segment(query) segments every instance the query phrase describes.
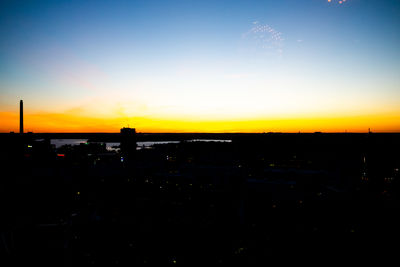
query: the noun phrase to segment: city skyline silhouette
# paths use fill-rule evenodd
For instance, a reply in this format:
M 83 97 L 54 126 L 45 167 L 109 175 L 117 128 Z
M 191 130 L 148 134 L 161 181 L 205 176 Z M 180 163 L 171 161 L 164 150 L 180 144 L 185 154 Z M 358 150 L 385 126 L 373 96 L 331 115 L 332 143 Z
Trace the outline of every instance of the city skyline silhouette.
M 138 0 L 108 0 L 10 1 L 0 1 L 0 252 L 0 266 L 161 266 L 192 265 L 213 266 L 294 264 L 301 265 L 333 263 L 363 264 L 378 261 L 383 265 L 396 263 L 400 233 L 400 62 L 400 1 L 352 0 L 248 0 L 244 1 Z

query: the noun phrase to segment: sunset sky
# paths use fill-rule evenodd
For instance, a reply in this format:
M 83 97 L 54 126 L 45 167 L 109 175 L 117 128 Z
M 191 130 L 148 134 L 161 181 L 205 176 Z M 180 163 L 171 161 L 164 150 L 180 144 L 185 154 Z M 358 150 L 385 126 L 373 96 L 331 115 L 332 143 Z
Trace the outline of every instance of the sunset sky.
M 374 132 L 400 132 L 400 0 L 312 0 L 178 1 L 0 1 L 0 132 L 19 131 L 19 100 L 24 99 L 25 131 L 42 132 L 118 132 L 121 127 L 134 127 L 140 132 L 315 132 L 367 132 L 369 127 Z

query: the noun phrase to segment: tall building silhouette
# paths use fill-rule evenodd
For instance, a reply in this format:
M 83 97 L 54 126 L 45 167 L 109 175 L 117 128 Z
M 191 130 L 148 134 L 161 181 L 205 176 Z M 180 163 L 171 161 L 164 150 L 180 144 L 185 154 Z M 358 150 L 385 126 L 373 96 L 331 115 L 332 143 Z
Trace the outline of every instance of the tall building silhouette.
M 120 130 L 121 136 L 121 146 L 120 144 L 121 149 L 121 153 L 123 157 L 121 160 L 125 159 L 124 158 L 128 160 L 128 161 L 133 159 L 136 151 L 136 132 L 135 128 L 125 128 L 125 127 Z
M 23 134 L 24 131 L 23 126 L 23 100 L 20 100 L 20 134 Z

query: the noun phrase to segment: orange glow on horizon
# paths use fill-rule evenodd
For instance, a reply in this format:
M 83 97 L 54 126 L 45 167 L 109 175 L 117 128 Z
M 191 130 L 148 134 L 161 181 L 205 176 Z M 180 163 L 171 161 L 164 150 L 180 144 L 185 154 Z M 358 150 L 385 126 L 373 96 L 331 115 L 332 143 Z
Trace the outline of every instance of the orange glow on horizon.
M 270 132 L 313 132 L 317 131 L 324 132 L 367 132 L 369 127 L 374 132 L 400 132 L 400 114 L 395 114 L 391 113 L 372 115 L 348 116 L 321 116 L 289 118 L 269 118 L 229 120 L 225 119 L 214 120 L 206 119 L 208 120 L 182 118 L 178 119 L 174 118 L 136 117 L 123 118 L 115 117 L 100 118 L 73 114 L 51 113 L 42 112 L 33 114 L 24 114 L 25 124 L 25 132 L 29 131 L 38 133 L 43 132 L 119 132 L 120 128 L 129 126 L 136 128 L 138 132 L 156 133 L 165 132 L 177 133 L 192 132 L 226 133 L 245 132 L 253 133 Z M 0 126 L 0 132 L 7 133 L 11 131 L 18 132 L 19 122 L 19 117 L 17 113 L 9 112 L 0 112 L 0 117 L 2 122 Z

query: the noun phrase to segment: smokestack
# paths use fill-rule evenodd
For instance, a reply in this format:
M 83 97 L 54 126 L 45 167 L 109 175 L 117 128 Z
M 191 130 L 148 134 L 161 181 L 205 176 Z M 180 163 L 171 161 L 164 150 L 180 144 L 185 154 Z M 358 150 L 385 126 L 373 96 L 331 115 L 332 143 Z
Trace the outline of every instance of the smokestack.
M 24 131 L 23 126 L 23 100 L 20 100 L 20 134 L 23 134 Z

